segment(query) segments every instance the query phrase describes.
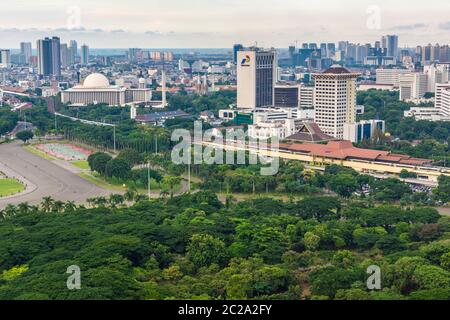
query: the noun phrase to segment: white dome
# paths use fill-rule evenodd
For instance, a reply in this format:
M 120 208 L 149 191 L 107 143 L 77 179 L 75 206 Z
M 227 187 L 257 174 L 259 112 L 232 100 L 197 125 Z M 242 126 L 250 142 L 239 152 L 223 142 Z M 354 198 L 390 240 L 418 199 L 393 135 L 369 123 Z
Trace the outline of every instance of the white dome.
M 144 78 L 140 78 L 139 81 L 139 83 L 144 84 L 146 84 L 146 80 Z
M 108 78 L 103 75 L 99 73 L 93 73 L 88 76 L 84 81 L 83 86 L 87 88 L 105 88 L 110 86 L 110 84 Z

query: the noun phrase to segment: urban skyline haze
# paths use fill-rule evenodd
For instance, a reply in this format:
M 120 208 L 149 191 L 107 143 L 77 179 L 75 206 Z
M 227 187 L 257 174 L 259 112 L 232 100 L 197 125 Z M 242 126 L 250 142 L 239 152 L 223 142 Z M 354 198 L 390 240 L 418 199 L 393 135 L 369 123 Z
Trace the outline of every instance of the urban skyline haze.
M 330 0 L 318 2 L 299 0 L 286 0 L 275 2 L 271 0 L 248 1 L 226 0 L 192 0 L 188 2 L 181 0 L 136 0 L 131 3 L 100 0 L 94 2 L 85 0 L 74 1 L 62 0 L 55 1 L 49 0 L 44 3 L 27 0 L 19 0 L 2 7 L 2 20 L 0 24 L 0 48 L 17 48 L 19 41 L 30 41 L 35 43 L 36 39 L 48 36 L 58 36 L 65 42 L 75 38 L 81 43 L 87 43 L 93 48 L 161 47 L 172 48 L 228 48 L 234 43 L 254 44 L 256 40 L 260 46 L 271 47 L 285 47 L 296 42 L 335 42 L 342 40 L 364 43 L 376 41 L 383 34 L 395 33 L 400 36 L 400 46 L 412 47 L 436 42 L 447 43 L 450 26 L 450 19 L 447 14 L 450 4 L 447 0 L 433 0 L 433 6 L 428 2 L 416 1 L 392 0 L 348 0 L 344 7 L 341 2 Z

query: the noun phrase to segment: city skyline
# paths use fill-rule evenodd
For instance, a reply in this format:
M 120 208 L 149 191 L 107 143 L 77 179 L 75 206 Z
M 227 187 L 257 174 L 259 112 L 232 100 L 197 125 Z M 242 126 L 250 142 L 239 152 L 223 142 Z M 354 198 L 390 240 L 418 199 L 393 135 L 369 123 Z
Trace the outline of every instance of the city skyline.
M 92 48 L 162 47 L 169 48 L 228 48 L 234 43 L 254 44 L 256 40 L 261 47 L 285 47 L 296 42 L 335 42 L 342 40 L 364 43 L 379 40 L 380 35 L 394 33 L 399 35 L 401 47 L 446 42 L 450 23 L 445 9 L 450 9 L 450 2 L 443 0 L 433 0 L 433 6 L 423 2 L 410 1 L 407 8 L 401 0 L 389 1 L 348 0 L 345 7 L 335 1 L 327 0 L 317 3 L 300 0 L 285 0 L 275 6 L 271 0 L 258 1 L 258 11 L 253 10 L 255 3 L 251 1 L 213 1 L 198 0 L 187 3 L 179 0 L 165 1 L 145 1 L 139 0 L 132 3 L 135 9 L 131 10 L 125 3 L 108 3 L 103 0 L 93 2 L 82 0 L 75 3 L 66 0 L 58 1 L 49 1 L 37 4 L 28 0 L 22 0 L 10 4 L 1 10 L 4 14 L 0 27 L 0 48 L 18 48 L 18 39 L 35 43 L 36 39 L 48 36 L 59 36 L 64 43 L 74 39 L 87 44 Z

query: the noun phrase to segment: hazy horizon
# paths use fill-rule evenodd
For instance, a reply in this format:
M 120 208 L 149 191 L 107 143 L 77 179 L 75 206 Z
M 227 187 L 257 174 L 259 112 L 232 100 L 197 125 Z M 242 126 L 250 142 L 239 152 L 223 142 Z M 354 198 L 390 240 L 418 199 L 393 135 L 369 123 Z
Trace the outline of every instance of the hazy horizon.
M 34 47 L 37 39 L 47 36 L 59 36 L 63 43 L 73 39 L 81 44 L 85 43 L 94 48 L 113 48 L 117 49 L 133 47 L 178 49 L 189 48 L 230 48 L 235 42 L 250 46 L 257 42 L 259 46 L 284 48 L 296 42 L 325 42 L 350 41 L 356 43 L 372 43 L 385 34 L 398 34 L 400 47 L 449 42 L 450 17 L 446 14 L 450 8 L 450 2 L 446 0 L 432 0 L 432 2 L 395 0 L 346 0 L 346 5 L 334 0 L 324 0 L 319 3 L 305 0 L 285 0 L 276 2 L 272 0 L 246 1 L 226 0 L 192 0 L 188 2 L 181 0 L 137 0 L 130 3 L 120 2 L 114 3 L 104 0 L 90 1 L 48 0 L 44 3 L 27 0 L 17 0 L 2 7 L 2 21 L 0 21 L 0 48 L 18 48 L 20 41 L 31 41 Z

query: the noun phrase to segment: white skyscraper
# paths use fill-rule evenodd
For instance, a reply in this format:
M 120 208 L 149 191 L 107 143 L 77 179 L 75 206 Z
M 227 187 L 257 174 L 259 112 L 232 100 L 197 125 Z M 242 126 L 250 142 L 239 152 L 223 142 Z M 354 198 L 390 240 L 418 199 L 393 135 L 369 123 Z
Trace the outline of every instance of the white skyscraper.
M 274 106 L 274 87 L 276 79 L 277 59 L 277 55 L 275 50 L 260 50 L 256 49 L 249 51 L 237 51 L 237 83 L 238 87 L 237 98 L 237 104 L 238 108 L 247 109 L 253 109 L 265 106 Z
M 315 82 L 314 97 L 315 117 L 315 121 L 323 132 L 336 138 L 343 139 L 344 127 L 344 123 L 354 123 L 356 120 L 356 80 L 359 74 L 353 73 L 339 65 L 334 65 L 323 73 L 313 74 Z

